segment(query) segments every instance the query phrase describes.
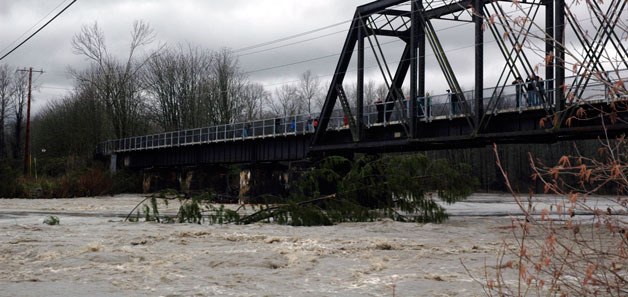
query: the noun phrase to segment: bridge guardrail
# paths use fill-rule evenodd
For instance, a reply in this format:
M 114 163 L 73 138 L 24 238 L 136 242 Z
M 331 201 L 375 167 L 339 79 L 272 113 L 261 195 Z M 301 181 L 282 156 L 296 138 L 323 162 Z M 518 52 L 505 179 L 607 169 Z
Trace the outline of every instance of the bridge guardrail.
M 314 132 L 319 114 L 303 114 L 299 115 L 227 124 L 147 135 L 107 141 L 100 144 L 97 149 L 97 153 L 107 155 L 118 152 L 123 152 L 212 143 L 270 137 L 278 137 L 301 134 L 309 134 Z M 495 92 L 497 88 L 487 88 L 483 90 L 485 112 L 492 114 L 543 108 L 549 108 L 554 107 L 552 81 L 543 81 L 538 84 L 537 90 L 526 90 L 527 82 L 505 86 L 501 92 Z M 417 98 L 417 116 L 421 121 L 430 122 L 434 120 L 475 115 L 476 100 L 457 100 L 452 93 Z M 383 125 L 401 120 L 402 111 L 398 108 L 397 104 L 385 103 L 379 106 L 375 104 L 365 105 L 364 122 L 366 126 Z M 625 86 L 621 94 L 614 94 L 608 84 L 597 83 L 588 85 L 582 96 L 587 100 L 610 102 L 617 99 L 627 99 Z M 340 129 L 349 128 L 345 124 L 344 113 L 341 108 L 333 111 L 329 121 L 328 129 Z M 628 70 L 621 70 L 612 78 L 620 82 L 624 81 Z M 464 98 L 473 98 L 474 90 L 463 91 Z M 576 77 L 567 77 L 566 82 L 570 87 Z M 409 111 L 408 100 L 403 100 L 404 110 Z M 492 100 L 494 93 L 501 93 Z

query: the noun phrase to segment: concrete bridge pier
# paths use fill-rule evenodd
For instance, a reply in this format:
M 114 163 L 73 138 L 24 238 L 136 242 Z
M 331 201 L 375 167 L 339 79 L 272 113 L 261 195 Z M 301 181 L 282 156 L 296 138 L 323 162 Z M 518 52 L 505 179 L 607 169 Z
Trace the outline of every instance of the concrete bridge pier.
M 161 168 L 152 168 L 143 170 L 143 189 L 145 193 L 156 192 L 166 189 L 173 189 L 185 193 L 210 191 L 223 197 L 227 196 L 236 196 L 238 189 L 238 179 L 232 174 L 233 169 L 223 166 L 214 165 L 214 166 L 177 167 Z
M 238 198 L 240 204 L 271 202 L 266 198 L 275 197 L 280 197 L 286 193 L 288 189 L 290 170 L 289 166 L 281 163 L 270 163 L 266 164 L 256 164 L 243 167 L 240 171 L 239 193 Z
M 163 190 L 168 189 L 181 190 L 180 181 L 180 177 L 179 170 L 170 168 L 151 168 L 143 171 L 143 189 L 144 193 L 148 193 L 157 192 Z

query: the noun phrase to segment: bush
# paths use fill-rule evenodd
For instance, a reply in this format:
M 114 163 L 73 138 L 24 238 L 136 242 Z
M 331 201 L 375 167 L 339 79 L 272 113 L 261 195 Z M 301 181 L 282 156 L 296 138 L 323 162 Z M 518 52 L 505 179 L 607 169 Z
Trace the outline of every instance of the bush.
M 20 197 L 24 190 L 22 185 L 18 182 L 18 178 L 19 174 L 11 165 L 5 162 L 0 162 L 0 197 L 7 198 L 11 198 Z
M 554 166 L 544 166 L 530 156 L 530 163 L 534 172 L 533 178 L 543 184 L 546 193 L 558 196 L 554 203 L 535 212 L 533 198 L 522 199 L 515 194 L 513 196 L 524 216 L 513 219 L 512 243 L 505 242 L 497 258 L 497 266 L 487 268 L 486 279 L 481 283 L 487 296 L 625 296 L 628 292 L 626 266 L 628 259 L 628 226 L 624 218 L 628 211 L 628 201 L 625 196 L 628 185 L 628 142 L 622 137 L 615 141 L 602 142 L 599 156 L 593 157 L 580 155 L 562 156 Z M 615 198 L 596 197 L 593 202 L 589 201 L 598 190 L 611 184 L 617 191 Z M 498 166 L 502 168 L 499 158 L 496 152 Z M 511 188 L 506 175 L 506 185 Z
M 44 219 L 43 223 L 49 225 L 59 225 L 60 223 L 60 219 L 56 216 L 50 216 L 45 219 Z

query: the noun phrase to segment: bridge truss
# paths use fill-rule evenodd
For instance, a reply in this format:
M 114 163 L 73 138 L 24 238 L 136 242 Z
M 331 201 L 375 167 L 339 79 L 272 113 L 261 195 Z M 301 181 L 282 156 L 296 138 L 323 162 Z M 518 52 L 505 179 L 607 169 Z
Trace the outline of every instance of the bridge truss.
M 100 144 L 96 154 L 110 158 L 113 169 L 117 163 L 134 168 L 193 166 L 205 164 L 245 164 L 300 161 L 315 154 L 348 154 L 358 152 L 371 153 L 476 147 L 494 143 L 544 143 L 567 139 L 583 139 L 622 134 L 628 132 L 628 93 L 624 84 L 628 75 L 628 58 L 625 41 L 628 31 L 625 10 L 628 0 L 610 0 L 601 7 L 597 1 L 582 2 L 589 26 L 581 26 L 585 19 L 578 15 L 578 7 L 566 5 L 565 0 L 523 0 L 519 1 L 469 0 L 381 0 L 357 7 L 315 128 L 311 114 L 227 124 L 112 140 Z M 473 79 L 453 70 L 451 52 L 446 51 L 445 36 L 434 24 L 438 22 L 462 22 L 473 25 Z M 365 101 L 365 59 L 367 55 L 374 60 L 388 89 L 381 104 Z M 437 64 L 449 90 L 447 94 L 438 95 L 426 93 L 427 63 Z M 385 38 L 400 40 L 405 45 L 400 56 L 393 56 L 383 47 Z M 355 101 L 348 96 L 344 86 L 353 82 L 346 75 L 357 69 Z M 521 79 L 538 75 L 538 61 L 542 61 L 545 70 L 543 83 L 527 83 Z M 575 114 L 586 114 L 589 121 L 572 121 Z M 505 7 L 516 11 L 516 17 L 505 11 Z M 494 51 L 486 60 L 487 44 L 492 44 L 487 52 Z M 566 69 L 574 72 L 566 77 Z M 514 78 L 522 78 L 513 85 Z
M 628 68 L 626 49 L 622 39 L 626 32 L 617 32 L 627 2 L 623 0 L 611 0 L 604 11 L 595 0 L 583 5 L 592 13 L 595 32 L 584 31 L 576 14 L 577 8 L 567 5 L 564 0 L 532 0 L 510 1 L 474 0 L 411 1 L 405 0 L 380 0 L 358 7 L 350 27 L 319 118 L 320 125 L 312 139 L 312 150 L 325 151 L 333 148 L 327 144 L 334 143 L 334 149 L 382 146 L 390 145 L 390 141 L 375 129 L 368 129 L 364 122 L 365 55 L 372 54 L 388 90 L 383 105 L 399 114 L 397 123 L 400 129 L 394 131 L 396 139 L 408 141 L 433 138 L 425 131 L 430 128 L 429 117 L 415 116 L 426 113 L 429 97 L 426 93 L 426 72 L 427 56 L 435 60 L 451 92 L 448 99 L 456 115 L 464 120 L 463 137 L 474 138 L 495 134 L 495 124 L 503 125 L 503 121 L 495 122 L 496 112 L 504 97 L 504 91 L 513 79 L 538 76 L 536 60 L 541 60 L 545 65 L 544 84 L 531 83 L 542 111 L 536 114 L 536 122 L 542 117 L 559 117 L 552 122 L 546 134 L 548 138 L 563 127 L 576 108 L 575 101 L 583 97 L 592 79 L 612 87 L 622 77 L 612 76 L 613 70 Z M 453 68 L 439 32 L 433 27 L 436 20 L 473 23 L 474 46 L 473 50 L 474 78 L 472 92 L 464 91 L 461 85 L 461 77 Z M 485 47 L 489 40 L 486 35 L 496 44 L 503 62 L 497 81 L 489 87 L 484 80 L 486 72 Z M 351 133 L 351 141 L 339 146 L 333 129 L 327 129 L 338 101 L 341 106 Z M 357 94 L 355 102 L 350 102 L 344 89 L 352 60 L 357 67 Z M 406 44 L 400 57 L 390 57 L 382 47 L 382 37 L 395 37 Z M 570 65 L 565 53 L 572 53 L 573 49 L 567 48 L 568 43 L 579 52 L 577 61 Z M 616 63 L 610 66 L 602 59 L 610 53 L 617 55 Z M 568 82 L 565 76 L 566 67 L 572 67 L 577 76 Z M 510 9 L 515 8 L 520 15 L 515 19 L 509 16 L 504 7 L 506 3 Z M 534 50 L 525 47 L 533 43 L 532 39 L 545 45 Z M 409 92 L 404 94 L 403 87 L 409 76 Z M 565 43 L 568 30 L 576 38 Z M 398 61 L 395 69 L 393 64 L 388 61 Z

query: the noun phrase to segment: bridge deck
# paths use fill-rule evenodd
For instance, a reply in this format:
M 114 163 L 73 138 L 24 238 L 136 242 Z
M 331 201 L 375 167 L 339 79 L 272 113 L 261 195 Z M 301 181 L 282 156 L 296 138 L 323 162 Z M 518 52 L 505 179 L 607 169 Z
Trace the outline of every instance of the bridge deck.
M 200 128 L 146 135 L 108 141 L 100 144 L 97 152 L 102 155 L 174 148 L 190 146 L 273 138 L 282 138 L 301 135 L 308 136 L 314 133 L 314 127 L 318 114 L 285 117 L 218 125 Z M 555 103 L 550 100 L 545 100 L 540 98 L 553 98 L 551 89 L 535 95 L 540 99 L 532 98 L 533 93 L 525 92 L 525 84 L 505 86 L 496 100 L 491 100 L 491 95 L 496 91 L 500 91 L 493 88 L 485 89 L 484 109 L 488 115 L 540 113 L 551 111 Z M 461 110 L 475 111 L 475 101 L 457 102 L 452 102 L 450 94 L 442 94 L 423 98 L 417 98 L 418 114 L 419 122 L 425 125 L 439 123 L 446 125 L 449 121 L 475 116 L 470 112 L 465 113 Z M 364 120 L 367 130 L 379 130 L 389 126 L 398 128 L 401 115 L 399 109 L 390 102 L 379 107 L 374 104 L 365 105 Z M 607 85 L 601 84 L 589 85 L 583 97 L 587 99 L 582 101 L 578 104 L 605 103 L 627 98 L 614 98 Z M 342 110 L 338 109 L 334 112 L 327 130 L 338 131 L 348 130 Z M 425 140 L 434 141 L 435 134 L 425 135 Z M 473 91 L 466 91 L 465 97 L 472 98 Z M 463 108 L 463 104 L 467 104 L 469 108 Z M 451 135 L 442 135 L 444 139 Z

